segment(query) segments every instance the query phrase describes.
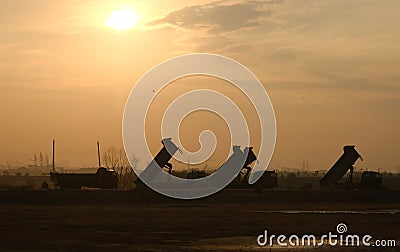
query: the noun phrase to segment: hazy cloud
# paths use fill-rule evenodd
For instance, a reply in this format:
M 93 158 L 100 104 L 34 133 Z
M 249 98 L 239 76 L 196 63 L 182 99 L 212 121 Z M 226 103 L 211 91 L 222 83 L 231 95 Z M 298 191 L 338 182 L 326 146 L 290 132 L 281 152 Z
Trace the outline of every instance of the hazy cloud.
M 180 47 L 191 48 L 198 51 L 217 53 L 225 53 L 232 55 L 239 53 L 243 55 L 250 51 L 264 54 L 264 50 L 274 51 L 282 47 L 291 47 L 295 49 L 299 48 L 301 54 L 304 51 L 299 46 L 293 47 L 294 41 L 285 39 L 292 34 L 304 33 L 308 26 L 304 20 L 292 22 L 295 17 L 318 12 L 325 8 L 313 1 L 305 1 L 301 0 L 297 1 L 272 0 L 270 1 L 237 1 L 233 2 L 225 1 L 214 2 L 206 4 L 190 6 L 169 12 L 168 14 L 161 18 L 148 23 L 149 26 L 166 26 L 173 27 L 182 34 L 176 38 L 175 43 Z M 292 50 L 293 55 L 298 53 L 294 50 Z M 272 48 L 268 46 L 274 44 Z
M 154 21 L 148 24 L 151 25 L 168 24 L 191 30 L 205 30 L 210 33 L 219 33 L 235 31 L 246 28 L 256 27 L 262 23 L 262 18 L 269 14 L 260 7 L 266 3 L 256 2 L 245 2 L 228 5 L 225 5 L 221 2 L 215 2 L 210 4 L 190 6 L 171 12 L 163 18 Z
M 21 46 L 21 44 L 15 43 L 0 43 L 0 50 L 8 50 L 16 48 Z
M 48 52 L 42 49 L 26 49 L 28 50 L 24 50 L 17 52 L 21 54 L 36 55 L 48 54 Z

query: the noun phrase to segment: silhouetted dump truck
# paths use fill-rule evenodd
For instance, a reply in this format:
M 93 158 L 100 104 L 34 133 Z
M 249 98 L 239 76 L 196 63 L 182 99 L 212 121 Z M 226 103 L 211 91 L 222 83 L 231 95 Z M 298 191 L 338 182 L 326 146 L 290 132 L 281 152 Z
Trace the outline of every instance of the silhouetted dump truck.
M 61 189 L 80 189 L 83 187 L 91 188 L 112 189 L 118 189 L 118 178 L 116 172 L 113 170 L 109 170 L 101 166 L 100 157 L 100 151 L 99 142 L 97 142 L 97 146 L 99 166 L 96 173 L 92 174 L 80 173 L 60 173 L 56 172 L 55 167 L 55 140 L 53 139 L 52 145 L 53 165 L 52 163 L 53 170 L 50 174 L 50 179 L 55 185 L 57 187 Z
M 58 188 L 63 189 L 79 189 L 83 187 L 91 188 L 112 189 L 117 189 L 118 185 L 118 180 L 116 172 L 112 170 L 108 170 L 103 167 L 99 167 L 96 173 L 92 174 L 64 173 L 50 172 L 50 178 Z
M 248 182 L 248 178 L 252 169 L 249 165 L 258 159 L 253 151 L 253 147 L 246 147 L 243 152 L 239 146 L 233 146 L 233 153 L 231 157 L 232 159 L 236 155 L 240 155 L 245 152 L 248 151 L 247 157 L 244 163 L 241 171 L 238 175 L 236 179 L 231 182 L 226 188 L 233 189 L 269 189 L 274 188 L 278 186 L 278 182 L 277 173 L 274 171 L 265 171 L 260 179 L 254 184 L 250 185 Z M 187 175 L 187 179 L 195 179 L 204 177 L 208 175 L 203 171 L 193 171 Z
M 172 156 L 179 148 L 172 142 L 171 138 L 167 138 L 160 141 L 163 145 L 162 149 L 160 150 L 156 156 L 152 161 L 141 174 L 140 174 L 138 179 L 136 179 L 135 184 L 138 186 L 143 186 L 143 183 L 140 178 L 148 179 L 155 178 L 157 174 L 158 170 L 159 169 L 150 169 L 156 165 L 163 170 L 164 168 L 168 169 L 168 174 L 172 174 L 172 164 L 168 162 L 172 157 Z
M 265 171 L 259 180 L 254 184 L 250 185 L 248 182 L 248 178 L 250 174 L 251 170 L 250 164 L 258 159 L 253 151 L 253 147 L 246 147 L 248 154 L 247 158 L 243 166 L 242 171 L 238 174 L 237 178 L 228 185 L 228 188 L 237 189 L 248 189 L 252 188 L 257 189 L 270 189 L 274 188 L 278 186 L 278 182 L 277 173 L 274 171 Z
M 172 173 L 172 166 L 169 162 L 175 152 L 180 149 L 172 142 L 170 138 L 162 139 L 163 148 L 159 152 L 151 163 L 147 167 L 139 176 L 135 183 L 138 187 L 142 187 L 143 183 L 140 178 L 156 179 L 157 174 L 163 169 L 167 169 L 170 174 Z M 248 154 L 245 162 L 242 169 L 247 171 L 246 172 L 242 179 L 235 179 L 232 183 L 228 185 L 228 188 L 238 188 L 249 189 L 247 188 L 261 189 L 265 188 L 265 189 L 277 187 L 277 175 L 275 171 L 265 171 L 261 178 L 253 185 L 248 184 L 247 179 L 249 174 L 251 170 L 250 164 L 258 159 L 252 150 L 252 147 L 247 147 L 244 151 L 248 150 Z M 208 175 L 205 171 L 193 171 L 187 174 L 187 179 L 196 179 L 204 177 Z M 227 161 L 227 162 L 238 155 L 243 155 L 243 151 L 241 150 L 239 146 L 234 146 L 232 155 Z M 157 164 L 158 169 L 148 169 L 156 166 L 154 165 Z
M 361 155 L 355 150 L 355 146 L 344 146 L 343 148 L 344 152 L 341 156 L 328 172 L 325 175 L 320 182 L 320 187 L 330 187 L 339 185 L 341 180 L 349 170 L 349 176 L 348 180 L 346 184 L 351 185 L 353 181 L 353 172 L 354 168 L 353 166 L 356 161 L 360 158 L 362 160 Z M 363 172 L 361 180 L 360 187 L 374 187 L 376 188 L 381 187 L 382 183 L 381 182 L 381 174 L 377 172 Z
M 344 146 L 344 149 L 343 147 L 344 152 L 342 155 L 332 167 L 325 175 L 320 182 L 320 186 L 323 187 L 327 187 L 335 185 L 339 183 L 339 182 L 342 178 L 347 172 L 347 171 L 351 171 L 350 172 L 349 182 L 352 182 L 352 180 L 353 164 L 360 158 L 362 159 L 360 154 L 355 150 L 355 146 Z

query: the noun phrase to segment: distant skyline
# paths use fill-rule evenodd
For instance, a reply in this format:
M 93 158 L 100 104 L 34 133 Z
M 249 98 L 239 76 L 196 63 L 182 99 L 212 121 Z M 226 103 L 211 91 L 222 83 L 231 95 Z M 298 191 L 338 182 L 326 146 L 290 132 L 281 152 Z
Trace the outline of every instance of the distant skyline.
M 400 116 L 400 32 L 400 2 L 395 0 L 339 0 L 321 1 L 317 0 L 225 1 L 119 1 L 40 1 L 17 0 L 0 2 L 0 165 L 15 161 L 27 165 L 35 153 L 43 152 L 51 156 L 51 142 L 53 138 L 57 140 L 56 159 L 58 164 L 79 167 L 97 166 L 96 141 L 100 140 L 102 152 L 113 146 L 122 147 L 121 125 L 124 106 L 130 91 L 138 79 L 150 68 L 171 57 L 194 52 L 215 53 L 233 58 L 248 67 L 263 83 L 273 103 L 277 119 L 277 145 L 270 167 L 302 167 L 303 161 L 308 161 L 310 169 L 328 170 L 341 154 L 343 145 L 354 145 L 364 158 L 363 162 L 358 161 L 355 166 L 372 170 L 400 171 Z M 136 15 L 126 27 L 114 20 L 110 26 L 106 21 L 114 11 L 122 8 L 131 9 Z M 217 80 L 188 80 L 183 81 L 203 81 L 204 84 L 232 94 L 246 111 L 251 111 L 239 95 Z M 199 123 L 194 117 L 187 122 L 188 129 L 214 128 L 223 135 L 225 131 L 218 120 L 208 123 Z M 177 81 L 160 98 L 160 108 L 169 100 L 183 90 Z M 150 124 L 153 134 L 149 137 L 155 150 L 161 147 L 158 137 L 157 116 L 156 112 Z M 188 135 L 188 148 L 195 149 L 197 145 Z

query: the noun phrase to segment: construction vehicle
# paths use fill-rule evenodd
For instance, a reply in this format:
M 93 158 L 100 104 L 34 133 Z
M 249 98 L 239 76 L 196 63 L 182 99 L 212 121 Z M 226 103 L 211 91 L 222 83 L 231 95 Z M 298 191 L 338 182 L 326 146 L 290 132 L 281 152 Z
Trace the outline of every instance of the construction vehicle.
M 367 171 L 362 173 L 361 184 L 354 184 L 353 179 L 354 163 L 359 159 L 363 160 L 360 154 L 355 150 L 355 146 L 349 146 L 351 145 L 343 147 L 344 152 L 341 156 L 331 168 L 325 175 L 320 182 L 320 186 L 325 188 L 330 187 L 337 187 L 344 186 L 348 188 L 367 187 L 373 187 L 378 188 L 382 186 L 382 181 L 380 173 L 376 172 L 369 172 Z M 344 182 L 340 182 L 347 172 L 349 172 L 348 179 Z
M 205 171 L 197 170 L 191 170 L 191 171 L 187 173 L 187 179 L 195 179 L 202 178 L 208 176 L 208 175 Z
M 361 176 L 361 187 L 364 188 L 381 188 L 382 186 L 382 174 L 378 172 L 370 171 L 364 171 Z
M 160 167 L 163 169 L 167 169 L 168 173 L 172 175 L 172 170 L 173 166 L 172 165 L 169 161 L 172 157 L 172 156 L 179 148 L 172 142 L 171 138 L 167 138 L 160 141 L 163 145 L 162 149 L 160 150 L 154 159 L 150 163 L 143 172 L 139 175 L 138 179 L 136 179 L 135 183 L 137 187 L 141 188 L 143 185 L 142 179 L 146 180 L 147 179 L 157 179 L 155 178 L 157 175 L 158 169 L 154 170 L 150 168 L 154 167 L 156 164 L 159 168 Z M 168 152 L 171 151 L 172 153 Z
M 50 179 L 54 182 L 55 186 L 61 189 L 73 189 L 90 188 L 113 189 L 118 189 L 118 180 L 116 172 L 113 170 L 109 170 L 101 166 L 100 157 L 100 152 L 99 143 L 97 143 L 98 151 L 99 168 L 98 168 L 96 173 L 92 174 L 78 173 L 59 173 L 55 171 L 54 151 L 55 147 L 55 142 L 53 139 L 53 170 L 50 174 Z
M 241 171 L 237 176 L 237 178 L 229 184 L 227 188 L 236 189 L 270 189 L 274 188 L 278 186 L 278 182 L 277 173 L 274 171 L 260 171 L 264 173 L 259 180 L 254 184 L 250 185 L 248 182 L 248 178 L 252 169 L 249 165 L 258 159 L 253 151 L 253 147 L 246 147 L 245 151 L 248 151 L 248 155 Z
M 117 189 L 118 181 L 116 172 L 112 170 L 108 170 L 104 167 L 100 167 L 95 174 L 75 173 L 64 173 L 50 172 L 50 178 L 58 188 L 63 189 L 73 189 L 90 188 L 113 189 Z
M 227 188 L 242 189 L 264 189 L 273 188 L 277 187 L 277 175 L 275 171 L 265 171 L 261 178 L 253 185 L 248 184 L 247 179 L 249 174 L 251 170 L 250 164 L 254 162 L 257 158 L 253 151 L 252 152 L 253 147 L 246 147 L 244 151 L 240 150 L 240 146 L 234 146 L 232 155 L 225 163 L 225 164 L 230 162 L 236 159 L 236 155 L 243 155 L 243 153 L 248 152 L 247 157 L 244 163 L 242 171 L 246 170 L 245 176 L 241 176 L 242 172 L 238 175 L 240 179 L 235 179 L 229 184 Z M 169 162 L 175 152 L 180 149 L 172 142 L 170 138 L 162 140 L 163 147 L 162 148 L 151 163 L 148 166 L 139 176 L 139 178 L 146 178 L 157 179 L 157 172 L 159 172 L 163 169 L 167 169 L 169 174 L 172 174 L 172 166 Z M 193 171 L 187 174 L 187 179 L 196 179 L 205 177 L 209 174 L 203 171 Z M 143 183 L 140 179 L 136 179 L 135 183 L 138 187 L 142 187 Z M 149 169 L 149 167 L 154 166 L 155 162 L 158 167 L 162 169 Z M 164 183 L 160 181 L 160 184 Z M 171 153 L 168 151 L 170 149 Z

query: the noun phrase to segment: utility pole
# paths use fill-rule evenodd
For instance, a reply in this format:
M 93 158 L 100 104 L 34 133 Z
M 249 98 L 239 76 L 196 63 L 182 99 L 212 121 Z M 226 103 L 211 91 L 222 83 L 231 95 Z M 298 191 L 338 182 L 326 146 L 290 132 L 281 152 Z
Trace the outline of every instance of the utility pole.
M 52 147 L 52 170 L 54 174 L 55 171 L 55 141 L 53 138 Z
M 98 159 L 98 167 L 100 168 L 101 167 L 101 163 L 100 150 L 100 146 L 99 141 L 97 141 L 97 145 Z

